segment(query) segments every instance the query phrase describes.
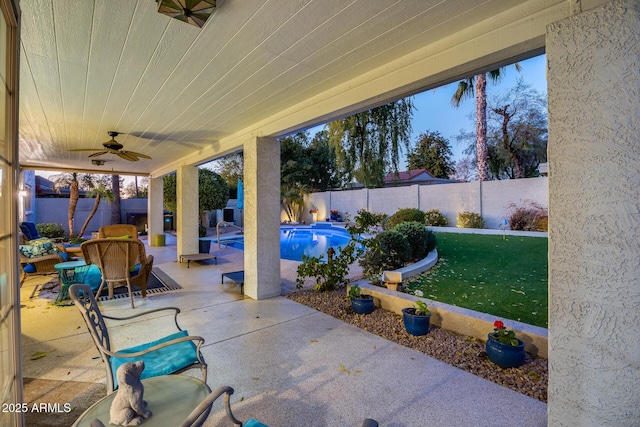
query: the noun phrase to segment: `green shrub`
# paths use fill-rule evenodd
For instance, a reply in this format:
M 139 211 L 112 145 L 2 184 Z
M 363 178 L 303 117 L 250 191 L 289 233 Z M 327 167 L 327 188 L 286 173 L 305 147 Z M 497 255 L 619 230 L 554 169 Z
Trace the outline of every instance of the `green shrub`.
M 417 208 L 404 208 L 399 210 L 382 223 L 384 230 L 391 230 L 397 225 L 401 223 L 406 222 L 414 221 L 423 224 L 425 223 L 425 213 Z
M 425 213 L 425 224 L 428 226 L 448 226 L 448 220 L 444 214 L 440 213 L 439 209 L 431 209 Z
M 377 227 L 382 224 L 387 217 L 385 213 L 375 213 L 362 209 L 357 212 L 357 213 L 354 219 L 354 224 L 346 226 L 348 231 L 352 236 L 358 236 L 365 233 L 375 232 Z
M 481 215 L 473 212 L 464 211 L 457 214 L 457 228 L 474 228 L 481 229 L 485 227 L 485 222 Z
M 302 256 L 302 263 L 298 266 L 297 271 L 296 288 L 302 288 L 307 277 L 314 277 L 316 281 L 314 289 L 318 291 L 331 291 L 337 289 L 339 285 L 346 283 L 350 265 L 355 261 L 360 254 L 360 250 L 356 248 L 356 243 L 352 240 L 337 254 L 333 256 L 324 263 L 324 256 L 314 257 Z
M 415 221 L 401 223 L 394 227 L 393 231 L 400 233 L 404 235 L 410 247 L 411 252 L 409 260 L 418 260 L 424 258 L 427 253 L 427 237 L 428 233 L 424 223 L 415 222 Z
M 51 239 L 56 238 L 62 238 L 66 237 L 66 233 L 61 224 L 53 222 L 51 223 L 42 223 L 36 224 L 36 229 L 37 227 L 38 232 L 42 237 L 46 237 Z
M 405 236 L 395 231 L 383 231 L 377 235 L 374 239 L 369 239 L 370 241 L 365 252 L 358 263 L 363 269 L 363 273 L 370 278 L 376 278 L 385 270 L 394 270 L 404 266 L 406 262 L 410 260 L 411 252 L 411 248 Z
M 525 201 L 522 205 L 519 206 L 514 203 L 510 203 L 507 207 L 508 210 L 506 218 L 508 220 L 511 230 L 528 231 L 547 231 L 548 227 L 548 210 L 537 203 L 529 201 Z

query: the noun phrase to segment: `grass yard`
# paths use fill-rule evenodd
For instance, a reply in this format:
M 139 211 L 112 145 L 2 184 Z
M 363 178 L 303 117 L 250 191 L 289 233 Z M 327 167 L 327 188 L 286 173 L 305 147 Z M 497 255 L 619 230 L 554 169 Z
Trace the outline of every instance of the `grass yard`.
M 547 238 L 510 236 L 492 235 L 446 233 L 436 233 L 439 260 L 434 268 L 420 276 L 408 285 L 410 291 L 421 290 L 425 298 L 498 316 L 546 328 L 548 327 L 548 289 Z

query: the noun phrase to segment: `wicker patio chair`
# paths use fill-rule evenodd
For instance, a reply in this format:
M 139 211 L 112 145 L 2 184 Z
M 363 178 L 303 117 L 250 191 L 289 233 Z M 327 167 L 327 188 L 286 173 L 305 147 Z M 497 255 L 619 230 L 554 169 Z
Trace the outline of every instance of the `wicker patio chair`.
M 190 336 L 187 331 L 180 328 L 177 318 L 180 309 L 175 307 L 168 307 L 151 310 L 125 317 L 115 317 L 102 314 L 90 286 L 83 284 L 74 284 L 69 289 L 69 294 L 71 299 L 80 311 L 95 344 L 105 365 L 107 395 L 118 388 L 116 374 L 119 366 L 125 362 L 143 360 L 146 366 L 140 379 L 179 373 L 196 368 L 200 368 L 205 384 L 207 376 L 207 366 L 201 353 L 200 349 L 205 340 L 199 336 Z M 174 321 L 178 331 L 158 340 L 115 351 L 111 347 L 109 332 L 104 319 L 119 321 L 138 319 L 142 316 L 163 311 L 174 311 Z
M 138 239 L 138 232 L 136 226 L 127 224 L 113 224 L 100 227 L 98 233 L 98 238 L 111 238 L 127 236 L 133 239 Z
M 153 265 L 153 255 L 147 256 L 144 244 L 138 239 L 104 238 L 106 239 L 93 239 L 83 242 L 81 248 L 86 264 L 94 264 L 100 269 L 102 276 L 102 282 L 96 294 L 99 296 L 105 283 L 107 284 L 109 299 L 113 298 L 113 291 L 115 287 L 127 285 L 132 309 L 134 306 L 131 285 L 142 288 L 142 297 L 146 298 L 146 287 Z
M 54 245 L 58 248 L 58 253 L 33 257 L 27 257 L 19 250 L 20 262 L 20 288 L 26 279 L 31 276 L 37 276 L 58 275 L 58 273 L 54 267 L 57 264 L 66 261 L 64 253 L 66 252 L 65 248 L 59 245 Z M 29 240 L 23 232 L 18 232 L 20 245 L 24 245 L 28 244 Z M 34 295 L 37 287 L 33 291 L 32 296 Z

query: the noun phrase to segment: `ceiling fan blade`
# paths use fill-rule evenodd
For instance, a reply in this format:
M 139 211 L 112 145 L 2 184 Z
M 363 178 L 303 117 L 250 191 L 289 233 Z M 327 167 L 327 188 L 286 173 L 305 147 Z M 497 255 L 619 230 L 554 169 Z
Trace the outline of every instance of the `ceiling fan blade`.
M 108 153 L 110 151 L 104 150 L 102 150 L 95 153 L 90 154 L 88 157 L 92 158 L 93 157 L 97 157 Z
M 132 155 L 139 158 L 148 159 L 153 159 L 149 156 L 141 153 L 125 150 L 122 150 L 119 152 L 124 153 L 125 153 L 129 155 Z
M 139 159 L 135 156 L 130 153 L 126 152 L 118 151 L 117 154 L 120 157 L 126 160 L 131 161 L 138 161 Z

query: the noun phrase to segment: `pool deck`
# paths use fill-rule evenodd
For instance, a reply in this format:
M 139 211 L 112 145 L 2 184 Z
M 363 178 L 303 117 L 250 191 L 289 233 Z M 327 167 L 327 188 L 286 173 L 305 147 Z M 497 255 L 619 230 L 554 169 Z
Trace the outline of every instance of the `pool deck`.
M 257 301 L 244 297 L 237 286 L 222 285 L 222 273 L 243 270 L 243 255 L 241 250 L 212 246 L 211 253 L 217 257 L 219 264 L 195 263 L 188 269 L 186 264 L 177 262 L 175 238 L 167 235 L 167 246 L 147 248 L 155 258 L 154 265 L 180 284 L 184 289 L 134 298 L 136 308 L 132 310 L 127 298 L 100 302 L 103 312 L 117 316 L 164 306 L 180 306 L 180 324 L 192 334 L 205 337 L 203 353 L 209 367 L 208 384 L 213 388 L 226 384 L 236 389 L 231 401 L 234 416 L 244 421 L 254 417 L 271 426 L 345 426 L 360 427 L 364 418 L 373 418 L 385 427 L 438 426 L 543 426 L 547 424 L 547 405 L 543 403 L 389 341 L 283 297 Z M 26 283 L 22 290 L 23 377 L 48 380 L 62 387 L 66 383 L 104 385 L 104 369 L 76 307 L 52 307 L 44 297 L 29 299 L 32 283 Z M 143 339 L 147 341 L 163 334 L 163 328 L 156 323 L 172 322 L 169 317 L 158 316 L 153 327 L 150 320 L 112 328 L 113 340 L 116 348 Z M 295 289 L 295 261 L 281 261 L 283 292 Z M 204 426 L 227 425 L 221 405 L 217 403 Z M 56 414 L 48 414 L 46 425 L 69 425 L 64 423 L 56 424 Z M 47 353 L 44 357 L 31 360 L 37 352 Z

